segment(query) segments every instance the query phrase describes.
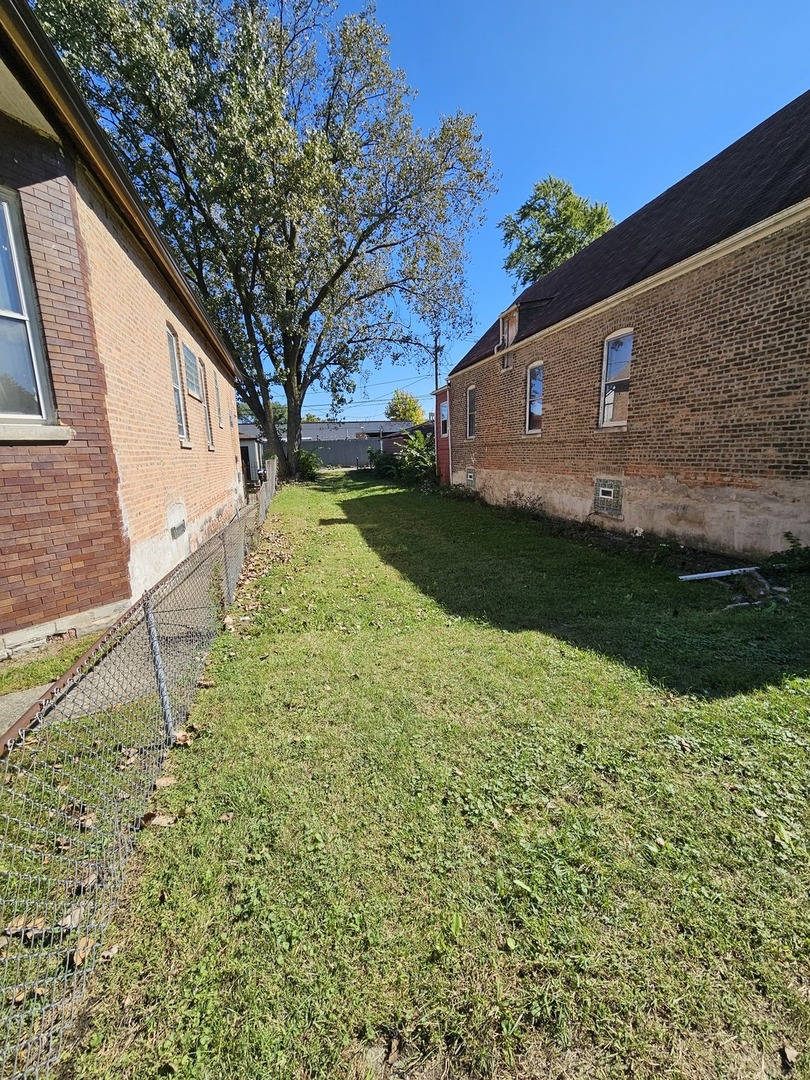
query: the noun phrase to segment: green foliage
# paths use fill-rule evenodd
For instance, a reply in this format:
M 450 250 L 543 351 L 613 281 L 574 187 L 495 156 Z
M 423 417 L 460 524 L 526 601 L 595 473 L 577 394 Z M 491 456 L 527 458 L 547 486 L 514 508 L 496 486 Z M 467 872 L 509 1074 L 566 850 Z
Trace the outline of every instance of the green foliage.
M 370 467 L 374 475 L 380 479 L 399 480 L 400 476 L 400 463 L 398 455 L 389 452 L 379 451 L 369 447 L 368 456 Z
M 504 246 L 510 249 L 503 267 L 513 275 L 519 284 L 526 285 L 537 280 L 554 269 L 611 228 L 615 224 L 605 203 L 594 203 L 575 193 L 569 182 L 550 175 L 535 184 L 530 198 L 520 206 L 516 214 L 505 216 L 499 224 L 502 231 Z
M 415 126 L 410 107 L 411 92 L 388 58 L 388 37 L 369 6 L 343 15 L 331 0 L 137 0 L 36 0 L 36 11 L 124 161 L 160 229 L 247 377 L 239 392 L 269 437 L 271 449 L 284 461 L 271 410 L 272 389 L 282 385 L 288 405 L 287 441 L 293 472 L 300 443 L 300 415 L 309 388 L 320 385 L 340 405 L 353 393 L 360 368 L 410 336 L 407 325 L 396 316 L 397 303 L 419 315 L 425 298 L 440 294 L 451 307 L 463 298 L 464 243 L 492 186 L 489 161 L 472 117 L 456 112 L 425 133 Z
M 319 423 L 324 422 L 320 417 L 313 413 L 308 412 L 302 416 L 302 421 L 309 423 Z
M 421 432 L 411 432 L 404 438 L 402 450 L 397 454 L 369 449 L 368 454 L 371 469 L 375 476 L 409 485 L 434 483 L 436 478 L 436 462 L 434 441 L 432 437 Z
M 310 481 L 316 479 L 319 471 L 324 467 L 322 461 L 315 452 L 306 450 L 300 450 L 298 458 L 298 477 L 303 480 Z
M 420 431 L 409 432 L 405 438 L 403 448 L 400 455 L 400 462 L 401 478 L 405 484 L 419 484 L 436 481 L 436 456 L 433 436 Z
M 785 538 L 788 543 L 788 548 L 783 551 L 774 553 L 760 562 L 760 568 L 764 570 L 773 570 L 790 573 L 810 573 L 810 545 L 805 545 L 793 533 L 785 532 Z
M 424 422 L 426 418 L 418 398 L 414 394 L 402 389 L 396 389 L 391 399 L 385 407 L 385 416 L 392 420 L 420 424 Z

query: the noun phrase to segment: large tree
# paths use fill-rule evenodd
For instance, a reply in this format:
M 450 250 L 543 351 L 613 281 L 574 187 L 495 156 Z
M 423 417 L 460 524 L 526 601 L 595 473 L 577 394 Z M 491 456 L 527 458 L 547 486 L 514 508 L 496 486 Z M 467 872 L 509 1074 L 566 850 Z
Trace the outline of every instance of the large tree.
M 530 198 L 520 206 L 515 214 L 505 216 L 499 224 L 503 237 L 504 246 L 510 249 L 503 267 L 514 276 L 520 286 L 531 283 L 548 273 L 607 231 L 615 224 L 605 203 L 592 202 L 574 192 L 569 182 L 550 175 L 534 185 Z
M 408 311 L 418 314 L 431 294 L 445 295 L 447 280 L 463 280 L 464 241 L 492 187 L 489 160 L 469 115 L 444 116 L 429 133 L 415 128 L 403 75 L 389 66 L 387 37 L 370 8 L 340 17 L 335 3 L 325 0 L 35 0 L 37 12 L 129 168 L 136 185 L 247 377 L 239 390 L 284 465 L 296 473 L 302 404 L 314 384 L 331 392 L 336 407 L 348 399 L 363 364 L 413 340 Z M 273 385 L 283 386 L 287 407 L 287 457 L 272 422 Z

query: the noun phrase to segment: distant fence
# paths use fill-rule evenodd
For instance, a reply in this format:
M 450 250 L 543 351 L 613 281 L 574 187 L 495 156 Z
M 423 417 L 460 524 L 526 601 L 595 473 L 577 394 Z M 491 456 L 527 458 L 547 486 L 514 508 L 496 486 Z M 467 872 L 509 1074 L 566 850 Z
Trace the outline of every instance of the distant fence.
M 166 755 L 189 711 L 206 655 L 234 595 L 244 556 L 264 519 L 274 489 L 275 473 L 250 504 L 136 603 L 101 640 L 6 736 L 0 793 L 0 1062 L 3 1080 L 44 1077 L 60 1058 L 90 973 L 104 953 L 104 936 L 121 892 L 124 863 L 132 850 Z
M 368 449 L 380 450 L 380 439 L 352 439 L 321 441 L 308 441 L 302 443 L 302 450 L 311 451 L 317 454 L 324 465 L 348 468 L 367 468 L 369 464 L 368 455 Z

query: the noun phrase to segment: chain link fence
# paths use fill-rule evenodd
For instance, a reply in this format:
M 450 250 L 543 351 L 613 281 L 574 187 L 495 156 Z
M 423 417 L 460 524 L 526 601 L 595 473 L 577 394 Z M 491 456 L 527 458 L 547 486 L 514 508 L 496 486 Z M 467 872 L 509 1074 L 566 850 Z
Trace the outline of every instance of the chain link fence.
M 121 893 L 124 866 L 143 824 L 167 751 L 188 714 L 206 655 L 233 598 L 244 557 L 263 521 L 274 490 L 273 473 L 254 501 L 137 602 L 83 659 L 7 735 L 0 770 L 0 972 L 1 1073 L 3 1080 L 44 1077 L 60 1057 L 89 977 L 104 953 L 104 935 Z

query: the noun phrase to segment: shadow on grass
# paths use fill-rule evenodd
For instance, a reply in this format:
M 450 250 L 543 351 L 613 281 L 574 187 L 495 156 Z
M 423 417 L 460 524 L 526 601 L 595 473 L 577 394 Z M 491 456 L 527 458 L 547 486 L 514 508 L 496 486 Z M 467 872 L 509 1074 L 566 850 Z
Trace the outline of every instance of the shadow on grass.
M 810 674 L 810 653 L 807 643 L 807 615 L 810 597 L 807 579 L 794 579 L 790 604 L 726 610 L 736 586 L 717 582 L 681 583 L 675 570 L 625 552 L 606 551 L 582 541 L 550 534 L 542 523 L 517 517 L 497 508 L 406 490 L 392 492 L 364 474 L 324 480 L 323 484 L 336 490 L 347 519 L 322 520 L 324 526 L 352 524 L 372 549 L 450 614 L 487 623 L 509 632 L 541 631 L 582 648 L 595 650 L 640 670 L 653 682 L 677 692 L 718 698 L 782 682 L 785 677 Z

